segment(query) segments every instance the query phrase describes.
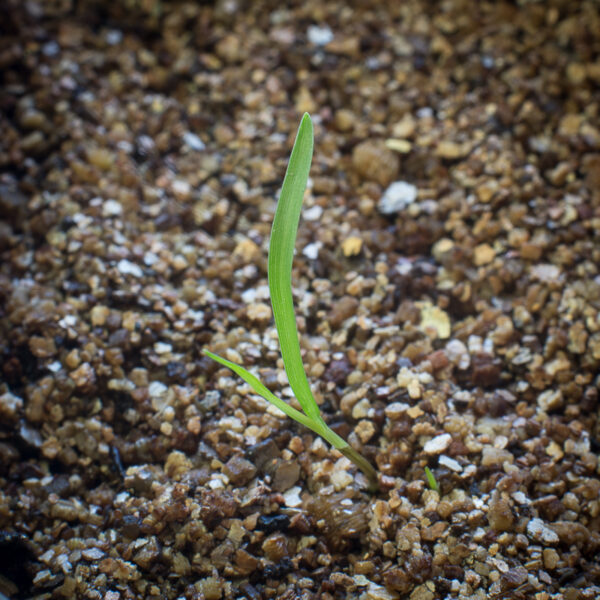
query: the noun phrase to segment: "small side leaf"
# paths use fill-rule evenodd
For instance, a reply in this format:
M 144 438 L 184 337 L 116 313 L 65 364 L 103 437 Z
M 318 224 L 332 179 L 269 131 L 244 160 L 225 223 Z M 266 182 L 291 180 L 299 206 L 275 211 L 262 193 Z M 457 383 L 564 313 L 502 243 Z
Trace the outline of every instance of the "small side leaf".
M 321 435 L 321 431 L 316 431 L 312 420 L 301 412 L 297 410 L 273 394 L 258 378 L 241 366 L 209 351 L 204 348 L 203 353 L 222 365 L 229 368 L 242 378 L 245 382 L 249 384 L 256 393 L 277 407 L 289 417 L 308 427 Z
M 439 493 L 440 491 L 439 485 L 436 480 L 435 477 L 429 468 L 430 467 L 425 467 L 424 471 L 429 485 L 430 489 Z

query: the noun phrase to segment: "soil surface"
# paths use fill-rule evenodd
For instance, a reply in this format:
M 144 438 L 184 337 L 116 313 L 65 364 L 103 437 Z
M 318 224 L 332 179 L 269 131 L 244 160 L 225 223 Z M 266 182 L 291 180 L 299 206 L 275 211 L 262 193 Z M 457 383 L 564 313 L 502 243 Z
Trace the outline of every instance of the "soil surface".
M 0 598 L 157 599 L 478 599 L 592 600 L 600 597 L 599 379 L 600 345 L 600 5 L 595 0 L 501 1 L 275 1 L 4 0 L 0 31 Z M 369 495 L 364 477 L 347 459 L 258 398 L 241 380 L 200 353 L 206 347 L 250 368 L 276 393 L 294 404 L 281 363 L 265 278 L 269 230 L 295 131 L 303 111 L 311 112 L 315 126 L 315 156 L 299 230 L 293 280 L 306 371 L 326 421 L 377 467 L 381 491 Z M 429 488 L 424 468 L 430 467 L 440 491 Z

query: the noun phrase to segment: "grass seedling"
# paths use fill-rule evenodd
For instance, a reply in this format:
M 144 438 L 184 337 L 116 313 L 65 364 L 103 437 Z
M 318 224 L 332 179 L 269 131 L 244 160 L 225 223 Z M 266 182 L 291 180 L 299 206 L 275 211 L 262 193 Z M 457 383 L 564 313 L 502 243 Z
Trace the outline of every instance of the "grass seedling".
M 425 471 L 426 478 L 430 489 L 439 493 L 440 493 L 440 488 L 433 474 L 429 468 L 430 467 L 425 467 L 424 471 Z
M 278 334 L 284 366 L 291 388 L 303 411 L 297 410 L 276 396 L 256 377 L 241 366 L 206 350 L 205 354 L 222 365 L 231 369 L 253 388 L 255 392 L 274 405 L 287 415 L 319 435 L 353 462 L 368 477 L 372 491 L 377 490 L 377 474 L 372 465 L 342 438 L 329 428 L 322 417 L 309 385 L 302 362 L 292 296 L 291 276 L 294 250 L 303 197 L 312 160 L 313 148 L 313 126 L 309 115 L 305 113 L 300 124 L 290 158 L 272 225 L 268 259 L 268 282 L 276 329 Z

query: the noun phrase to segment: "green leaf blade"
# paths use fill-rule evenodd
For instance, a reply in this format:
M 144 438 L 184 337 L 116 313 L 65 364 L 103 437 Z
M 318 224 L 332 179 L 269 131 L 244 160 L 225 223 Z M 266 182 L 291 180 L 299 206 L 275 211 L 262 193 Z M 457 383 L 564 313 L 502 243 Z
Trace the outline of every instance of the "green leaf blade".
M 289 162 L 275 214 L 271 234 L 268 261 L 268 281 L 275 323 L 279 338 L 284 367 L 291 387 L 306 415 L 314 419 L 319 418 L 320 412 L 312 393 L 303 366 L 293 304 L 291 278 L 294 249 L 304 193 L 312 161 L 313 147 L 313 127 L 309 114 L 305 113 L 300 124 Z
M 430 489 L 439 493 L 440 493 L 440 490 L 439 485 L 436 480 L 435 477 L 429 468 L 430 467 L 425 467 L 424 471 L 425 471 L 426 478 Z

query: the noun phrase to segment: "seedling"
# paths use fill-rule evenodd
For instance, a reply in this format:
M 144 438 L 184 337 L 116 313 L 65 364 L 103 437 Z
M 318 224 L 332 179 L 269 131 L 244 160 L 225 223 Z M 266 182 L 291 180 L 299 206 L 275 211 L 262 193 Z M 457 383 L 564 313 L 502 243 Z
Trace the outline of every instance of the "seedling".
M 440 489 L 439 485 L 429 467 L 425 467 L 424 471 L 425 471 L 426 478 L 430 489 L 439 493 L 440 493 Z
M 291 388 L 303 411 L 297 410 L 273 394 L 258 378 L 241 366 L 206 350 L 205 354 L 222 365 L 231 369 L 253 388 L 255 392 L 274 405 L 288 416 L 317 433 L 361 469 L 368 478 L 373 491 L 377 490 L 377 475 L 373 465 L 326 425 L 311 391 L 302 362 L 292 296 L 291 275 L 294 249 L 304 192 L 309 174 L 313 151 L 313 126 L 309 115 L 305 113 L 300 124 L 287 169 L 272 226 L 268 259 L 268 282 L 276 329 L 278 334 L 284 366 Z

